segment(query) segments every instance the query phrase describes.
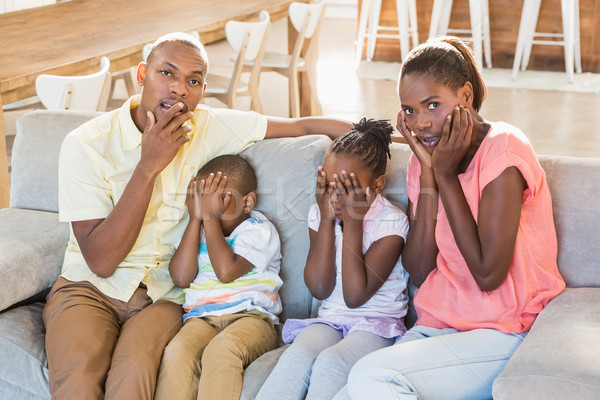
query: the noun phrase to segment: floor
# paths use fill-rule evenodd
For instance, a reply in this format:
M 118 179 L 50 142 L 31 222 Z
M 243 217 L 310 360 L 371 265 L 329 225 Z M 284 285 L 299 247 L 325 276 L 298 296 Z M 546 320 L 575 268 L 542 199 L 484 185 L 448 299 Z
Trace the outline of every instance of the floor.
M 481 111 L 481 115 L 491 121 L 502 120 L 516 125 L 527 134 L 537 152 L 543 154 L 594 157 L 600 157 L 600 94 L 497 88 L 488 88 L 488 97 Z M 378 119 L 390 119 L 394 124 L 399 107 L 395 82 L 387 80 L 359 79 L 356 75 L 353 57 L 356 20 L 326 18 L 320 36 L 320 55 L 318 67 L 319 81 L 319 95 L 325 116 L 337 117 L 355 121 L 365 116 Z M 261 76 L 260 92 L 265 115 L 288 116 L 287 82 L 285 78 L 274 73 L 266 73 Z M 226 40 L 207 46 L 212 71 L 227 73 L 231 66 L 229 59 L 231 51 Z M 267 49 L 285 51 L 287 39 L 285 20 L 274 21 Z M 27 111 L 4 112 L 7 137 L 7 147 L 10 153 L 15 133 L 15 119 Z M 117 108 L 126 97 L 124 87 L 119 83 L 109 104 L 109 109 Z M 249 100 L 242 98 L 237 106 L 241 109 L 248 109 Z M 207 99 L 206 104 L 219 107 L 225 106 L 214 99 Z

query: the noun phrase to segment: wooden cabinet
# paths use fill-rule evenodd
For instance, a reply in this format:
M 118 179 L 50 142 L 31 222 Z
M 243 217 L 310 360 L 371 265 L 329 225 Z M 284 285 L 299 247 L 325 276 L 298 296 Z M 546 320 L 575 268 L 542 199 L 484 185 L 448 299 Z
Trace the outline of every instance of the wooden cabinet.
M 523 0 L 489 0 L 492 56 L 493 67 L 501 68 L 512 68 L 517 39 Z M 582 62 L 583 72 L 589 72 L 600 73 L 600 1 L 592 0 L 580 0 L 580 27 Z M 564 71 L 564 48 L 560 46 L 534 46 L 528 69 Z M 560 5 L 560 0 L 543 0 L 538 21 L 537 32 L 562 33 L 562 27 Z M 400 61 L 400 48 L 398 39 L 378 39 L 374 60 L 393 61 Z M 427 40 L 433 0 L 417 0 L 417 7 L 419 34 L 419 39 L 421 43 Z M 468 5 L 468 0 L 454 0 L 450 24 L 451 28 L 470 28 Z M 384 25 L 397 26 L 395 0 L 383 0 L 380 24 Z M 359 0 L 359 11 L 362 2 Z

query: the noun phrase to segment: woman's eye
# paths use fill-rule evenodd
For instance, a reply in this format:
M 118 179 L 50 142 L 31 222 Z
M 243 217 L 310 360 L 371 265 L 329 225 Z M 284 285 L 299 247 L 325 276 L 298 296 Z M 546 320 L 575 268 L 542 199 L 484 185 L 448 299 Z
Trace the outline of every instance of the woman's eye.
M 170 76 L 170 72 L 165 70 L 163 70 L 159 72 L 161 73 L 161 74 L 165 76 Z
M 437 102 L 431 102 L 433 103 L 429 103 L 428 108 L 429 110 L 433 110 L 437 108 L 439 105 L 439 103 Z
M 414 111 L 413 109 L 406 108 L 408 109 L 404 109 L 404 113 L 407 115 L 411 115 L 415 112 Z

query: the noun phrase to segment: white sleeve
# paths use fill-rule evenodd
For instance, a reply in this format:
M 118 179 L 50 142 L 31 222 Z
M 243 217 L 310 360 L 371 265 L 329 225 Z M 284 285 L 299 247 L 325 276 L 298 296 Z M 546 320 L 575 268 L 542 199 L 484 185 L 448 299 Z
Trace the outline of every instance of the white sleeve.
M 263 220 L 251 219 L 246 228 L 240 232 L 234 240 L 233 247 L 234 252 L 247 260 L 260 272 L 264 272 L 273 260 L 280 257 L 280 239 L 277 230 L 271 222 Z
M 313 204 L 309 210 L 308 217 L 308 227 L 314 231 L 318 231 L 319 230 L 320 220 L 320 211 L 317 204 L 315 204 L 317 203 Z
M 387 236 L 396 235 L 402 237 L 405 241 L 410 226 L 406 214 L 399 210 L 394 210 L 382 216 L 377 222 L 374 234 L 373 235 L 373 242 Z

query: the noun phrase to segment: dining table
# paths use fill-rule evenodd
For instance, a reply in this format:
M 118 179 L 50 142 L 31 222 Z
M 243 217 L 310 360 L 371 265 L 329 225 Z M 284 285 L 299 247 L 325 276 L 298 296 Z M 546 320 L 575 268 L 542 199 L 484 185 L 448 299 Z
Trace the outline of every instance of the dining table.
M 141 52 L 144 45 L 153 41 L 164 34 L 175 31 L 197 31 L 203 44 L 207 44 L 225 38 L 224 27 L 228 20 L 257 20 L 261 10 L 269 11 L 272 20 L 287 17 L 290 0 L 179 0 L 173 4 L 160 0 L 71 0 L 45 6 L 0 14 L 0 208 L 9 207 L 10 187 L 4 121 L 2 105 L 19 101 L 36 95 L 35 80 L 39 74 L 70 75 L 85 75 L 97 71 L 101 56 L 107 56 L 111 62 L 110 72 L 122 70 L 138 64 L 141 60 Z M 309 0 L 294 0 L 302 2 L 312 2 Z M 306 94 L 301 98 L 309 99 Z

